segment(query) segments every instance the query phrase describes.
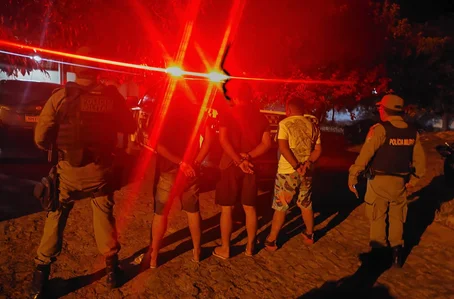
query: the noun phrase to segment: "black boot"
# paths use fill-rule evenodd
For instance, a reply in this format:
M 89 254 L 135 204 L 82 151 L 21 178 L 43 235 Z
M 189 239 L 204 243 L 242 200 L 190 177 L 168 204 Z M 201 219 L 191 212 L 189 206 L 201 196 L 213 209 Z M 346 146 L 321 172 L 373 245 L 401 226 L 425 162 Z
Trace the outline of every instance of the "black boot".
M 50 270 L 50 265 L 37 265 L 35 270 L 33 274 L 33 276 L 30 295 L 32 296 L 30 297 L 36 299 L 40 298 L 43 298 L 43 293 L 44 289 L 47 284 L 49 278 Z
M 107 257 L 106 260 L 106 280 L 107 286 L 109 289 L 113 289 L 118 287 L 119 274 L 120 270 L 118 266 L 118 255 L 112 255 L 114 256 Z
M 369 252 L 360 256 L 361 264 L 361 266 L 365 267 L 369 269 L 380 270 L 384 270 L 390 267 L 391 265 L 391 253 L 389 247 L 375 247 L 377 248 L 372 248 Z
M 402 268 L 403 264 L 402 251 L 402 246 L 400 245 L 392 248 L 392 266 L 396 268 Z

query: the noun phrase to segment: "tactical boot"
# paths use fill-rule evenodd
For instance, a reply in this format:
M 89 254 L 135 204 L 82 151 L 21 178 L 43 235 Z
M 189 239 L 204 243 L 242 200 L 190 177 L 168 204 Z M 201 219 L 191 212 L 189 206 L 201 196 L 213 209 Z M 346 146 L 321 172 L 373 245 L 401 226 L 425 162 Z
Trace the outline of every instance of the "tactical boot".
M 118 255 L 112 255 L 114 256 L 106 257 L 106 280 L 107 286 L 109 289 L 113 289 L 118 287 L 119 274 L 120 270 L 118 266 Z
M 402 268 L 403 264 L 402 251 L 402 246 L 400 245 L 392 248 L 392 266 L 395 268 Z
M 385 269 L 390 267 L 391 266 L 390 261 L 391 256 L 390 253 L 389 248 L 385 247 L 379 247 L 377 248 L 373 248 L 367 253 L 362 255 L 360 259 L 361 259 L 361 266 L 364 266 L 371 269 L 380 269 L 384 268 Z
M 43 298 L 43 295 L 44 289 L 47 284 L 49 278 L 50 270 L 50 265 L 37 265 L 35 270 L 33 274 L 33 276 L 30 295 L 34 299 Z

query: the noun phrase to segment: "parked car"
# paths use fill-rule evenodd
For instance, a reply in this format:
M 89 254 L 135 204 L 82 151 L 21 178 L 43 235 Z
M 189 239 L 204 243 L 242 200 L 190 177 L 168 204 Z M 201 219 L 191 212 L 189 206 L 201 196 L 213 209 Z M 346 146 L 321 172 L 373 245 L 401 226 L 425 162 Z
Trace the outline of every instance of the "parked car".
M 55 89 L 61 87 L 61 85 L 52 83 L 24 81 L 16 80 L 0 80 L 0 157 L 8 157 L 12 156 L 17 157 L 28 156 L 32 153 L 39 153 L 43 155 L 46 153 L 39 152 L 34 142 L 33 133 L 41 111 L 44 105 Z

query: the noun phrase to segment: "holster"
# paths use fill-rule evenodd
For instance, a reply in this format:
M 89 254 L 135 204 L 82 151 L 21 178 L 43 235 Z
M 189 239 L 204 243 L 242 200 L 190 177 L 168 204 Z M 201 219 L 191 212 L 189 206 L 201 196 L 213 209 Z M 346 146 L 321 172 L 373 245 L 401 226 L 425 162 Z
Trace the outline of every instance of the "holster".
M 374 170 L 369 166 L 363 171 L 362 171 L 358 174 L 358 178 L 361 179 L 372 180 L 374 178 L 376 174 Z
M 53 166 L 50 170 L 48 176 L 42 178 L 40 182 L 34 186 L 34 197 L 38 199 L 43 209 L 48 212 L 55 211 L 60 207 L 59 194 L 59 181 L 57 171 L 57 167 Z

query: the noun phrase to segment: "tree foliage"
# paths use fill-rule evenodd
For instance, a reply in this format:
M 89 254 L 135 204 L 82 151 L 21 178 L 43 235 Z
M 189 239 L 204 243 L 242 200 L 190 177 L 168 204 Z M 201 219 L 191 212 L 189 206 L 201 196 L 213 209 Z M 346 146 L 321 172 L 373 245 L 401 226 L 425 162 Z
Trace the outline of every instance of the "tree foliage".
M 175 47 L 173 37 L 178 35 L 179 25 L 177 21 L 188 1 L 184 0 L 161 1 L 157 0 L 150 1 L 138 0 L 125 1 L 121 0 L 104 1 L 100 0 L 7 0 L 0 3 L 0 38 L 4 40 L 56 50 L 73 53 L 81 46 L 89 45 L 93 51 L 99 57 L 143 64 L 163 66 L 165 56 L 157 41 L 164 43 L 171 53 Z M 12 74 L 18 71 L 23 73 L 35 69 L 39 69 L 40 65 L 29 59 L 15 56 L 0 54 L 0 70 Z
M 391 79 L 390 90 L 400 95 L 410 104 L 415 104 L 421 107 L 436 110 L 442 113 L 452 109 L 452 99 L 454 92 L 452 83 L 454 78 L 452 53 L 454 49 L 451 35 L 454 23 L 452 19 L 442 19 L 422 24 L 410 24 L 407 18 L 400 18 L 400 7 L 387 0 L 382 3 L 373 3 L 374 13 L 376 24 L 386 28 L 386 42 L 383 55 L 387 71 L 387 76 Z M 451 33 L 447 31 L 450 27 Z
M 235 44 L 232 55 L 237 57 L 233 74 L 238 75 L 314 80 L 345 80 L 351 83 L 343 85 L 257 83 L 257 96 L 263 106 L 282 109 L 285 101 L 294 96 L 299 97 L 307 103 L 308 109 L 323 118 L 327 110 L 353 109 L 360 101 L 374 96 L 371 91 L 377 91 L 377 96 L 394 91 L 410 103 L 445 112 L 452 105 L 454 68 L 452 62 L 453 45 L 450 33 L 441 29 L 452 27 L 452 21 L 444 20 L 437 23 L 411 24 L 409 20 L 400 16 L 400 7 L 390 1 L 366 2 L 362 0 L 348 0 L 310 1 L 302 6 L 295 1 L 271 1 L 269 6 L 248 2 L 247 12 L 240 26 L 239 39 Z M 95 49 L 100 57 L 142 64 L 165 67 L 169 57 L 175 55 L 181 38 L 184 19 L 191 1 L 187 0 L 111 0 L 5 0 L 0 3 L 0 39 L 58 50 L 73 52 L 80 46 L 87 45 Z M 202 0 L 199 14 L 209 10 L 198 26 L 197 41 L 201 41 L 201 48 L 206 49 L 210 42 L 218 47 L 216 38 L 222 39 L 222 29 L 216 26 L 221 10 L 227 15 L 231 1 Z M 43 66 L 30 59 L 0 54 L 0 69 L 10 74 L 38 69 Z M 247 73 L 250 66 L 255 64 L 256 74 Z
M 292 79 L 307 79 L 344 80 L 351 81 L 351 84 L 337 86 L 310 84 L 283 84 L 274 92 L 262 92 L 260 95 L 264 104 L 270 107 L 282 107 L 286 100 L 294 96 L 299 97 L 314 111 L 322 118 L 329 109 L 338 110 L 345 109 L 350 110 L 357 105 L 358 101 L 373 97 L 372 91 L 377 93 L 375 99 L 387 93 L 397 93 L 405 99 L 407 104 L 416 105 L 422 108 L 445 112 L 452 108 L 453 87 L 453 63 L 452 59 L 453 47 L 452 40 L 442 28 L 452 28 L 453 22 L 445 19 L 433 24 L 410 24 L 409 20 L 400 16 L 400 6 L 387 0 L 370 3 L 370 15 L 376 27 L 376 39 L 383 41 L 376 44 L 380 47 L 375 56 L 369 60 L 373 63 L 360 65 L 338 61 L 334 61 L 327 66 L 321 66 L 308 72 L 296 67 L 292 75 Z M 348 11 L 355 12 L 356 7 L 346 4 L 339 7 L 340 11 Z M 352 119 L 356 116 L 352 113 Z

